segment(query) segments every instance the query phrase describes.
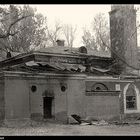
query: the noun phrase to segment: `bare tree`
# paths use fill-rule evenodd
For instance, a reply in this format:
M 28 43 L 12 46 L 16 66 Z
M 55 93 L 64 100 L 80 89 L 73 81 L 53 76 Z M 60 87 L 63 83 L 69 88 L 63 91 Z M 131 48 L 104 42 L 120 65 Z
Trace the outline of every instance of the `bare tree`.
M 48 39 L 46 43 L 48 44 L 46 45 L 54 46 L 55 47 L 57 45 L 56 42 L 59 37 L 60 36 L 62 27 L 59 21 L 55 21 L 55 25 L 53 29 L 51 29 L 47 24 L 46 28 L 47 34 Z
M 104 45 L 104 44 L 101 39 L 102 36 L 102 38 L 109 47 L 110 45 L 110 34 L 109 25 L 109 21 L 105 16 L 103 13 L 98 13 L 94 18 L 91 24 L 91 29 L 89 30 L 85 30 L 84 28 L 84 33 L 82 37 L 83 43 L 87 46 L 89 46 L 95 49 L 96 49 L 99 48 L 97 49 L 104 51 L 109 49 Z
M 82 38 L 83 42 L 84 45 L 89 48 L 91 47 L 96 50 L 97 50 L 97 45 L 95 45 L 96 43 L 95 44 L 95 39 L 93 35 L 92 35 L 90 31 L 85 28 L 83 28 L 83 34 Z
M 72 48 L 73 47 L 73 43 L 76 37 L 76 33 L 77 29 L 76 25 L 75 27 L 69 24 L 65 24 L 64 26 L 63 24 L 63 33 L 66 39 L 66 42 L 68 46 Z

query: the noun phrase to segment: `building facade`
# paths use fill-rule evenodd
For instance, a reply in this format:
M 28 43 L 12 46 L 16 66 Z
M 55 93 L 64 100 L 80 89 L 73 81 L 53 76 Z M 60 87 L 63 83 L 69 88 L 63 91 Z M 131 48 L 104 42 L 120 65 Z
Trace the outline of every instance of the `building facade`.
M 135 116 L 139 115 L 140 111 L 140 77 L 134 74 L 128 67 L 132 62 L 136 62 L 132 67 L 137 67 L 136 48 L 136 36 L 131 41 L 127 39 L 126 34 L 131 37 L 135 24 L 135 14 L 133 6 L 122 8 L 121 6 L 117 7 L 113 6 L 110 15 L 111 37 L 111 48 L 116 51 L 114 55 L 114 51 L 111 52 L 111 57 L 107 54 L 102 55 L 98 52 L 86 47 L 74 48 L 69 48 L 64 46 L 64 42 L 59 41 L 57 48 L 56 47 L 52 47 L 30 53 L 20 54 L 6 59 L 0 62 L 0 113 L 0 120 L 2 121 L 12 119 L 49 119 L 49 118 L 62 121 L 63 122 L 69 122 L 69 116 L 76 114 L 83 118 L 90 117 L 97 119 L 114 120 L 120 120 L 122 117 Z M 127 17 L 123 15 L 126 11 L 132 13 L 129 19 L 131 24 L 127 27 L 123 24 L 126 22 Z M 123 59 L 122 61 L 116 54 L 120 54 Z M 117 70 L 114 66 L 114 61 L 117 62 Z M 120 26 L 119 20 L 124 23 Z M 121 54 L 118 50 L 122 49 Z M 124 65 L 123 60 L 127 62 Z M 117 48 L 115 44 L 119 44 Z M 129 56 L 131 52 L 132 57 Z

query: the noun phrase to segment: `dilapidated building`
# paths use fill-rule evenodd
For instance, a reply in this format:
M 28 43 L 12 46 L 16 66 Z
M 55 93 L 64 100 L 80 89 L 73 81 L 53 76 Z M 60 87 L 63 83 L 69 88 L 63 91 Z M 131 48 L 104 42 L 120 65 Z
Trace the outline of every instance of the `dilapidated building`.
M 66 122 L 70 121 L 68 119 L 72 114 L 76 114 L 82 117 L 93 117 L 99 119 L 111 120 L 116 119 L 120 119 L 120 116 L 139 115 L 140 111 L 140 81 L 139 77 L 133 68 L 134 67 L 138 68 L 137 49 L 136 37 L 130 40 L 125 36 L 131 36 L 136 25 L 136 14 L 133 6 L 112 6 L 112 10 L 110 13 L 111 39 L 111 55 L 107 52 L 103 54 L 99 52 L 83 46 L 78 48 L 73 48 L 65 47 L 63 42 L 59 40 L 57 41 L 58 45 L 57 47 L 50 47 L 30 53 L 19 54 L 15 56 L 6 59 L 0 62 L 0 118 L 2 121 L 6 119 L 19 119 L 42 118 L 50 118 Z M 125 14 L 129 15 L 128 19 Z M 129 23 L 128 27 L 125 23 Z

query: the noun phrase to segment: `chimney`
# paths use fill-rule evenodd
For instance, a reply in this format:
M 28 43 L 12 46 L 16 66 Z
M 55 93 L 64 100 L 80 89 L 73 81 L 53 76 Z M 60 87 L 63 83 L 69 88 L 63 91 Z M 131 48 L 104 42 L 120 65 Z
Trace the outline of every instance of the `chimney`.
M 12 56 L 10 52 L 7 52 L 6 58 L 11 58 Z
M 131 5 L 126 4 L 128 5 L 124 4 L 112 4 L 111 7 L 111 11 L 116 10 L 121 10 L 122 8 L 122 10 L 126 9 L 124 10 L 129 9 L 127 10 L 131 9 L 134 9 L 134 5 L 130 4 Z
M 133 67 L 138 68 L 137 47 L 137 41 L 136 22 L 136 12 L 134 8 L 134 5 L 115 5 L 115 4 L 111 6 L 111 12 L 109 12 L 110 16 L 110 30 L 111 48 L 111 54 L 112 58 L 116 61 L 118 70 L 118 73 L 128 73 L 133 71 L 135 69 L 131 68 Z M 135 35 L 134 33 L 135 31 Z M 131 65 L 132 67 L 130 67 Z
M 57 41 L 57 46 L 64 46 L 64 42 L 66 41 L 62 40 L 57 40 L 56 43 Z

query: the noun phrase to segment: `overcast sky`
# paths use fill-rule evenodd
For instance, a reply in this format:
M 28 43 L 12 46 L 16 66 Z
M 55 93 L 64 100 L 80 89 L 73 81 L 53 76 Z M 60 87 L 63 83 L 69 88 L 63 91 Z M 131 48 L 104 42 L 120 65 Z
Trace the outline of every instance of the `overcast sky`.
M 108 12 L 111 10 L 111 6 L 106 4 L 103 5 L 99 4 L 100 5 L 94 4 L 55 4 L 42 4 L 38 5 L 32 5 L 30 6 L 36 7 L 38 12 L 44 14 L 42 15 L 47 16 L 49 25 L 53 25 L 54 24 L 56 20 L 60 20 L 61 23 L 68 24 L 77 25 L 77 34 L 76 39 L 74 43 L 75 48 L 76 47 L 80 47 L 79 46 L 83 45 L 81 41 L 82 32 L 82 28 L 85 26 L 89 27 L 93 18 L 96 14 L 101 12 L 105 14 L 109 21 L 109 16 Z M 140 6 L 138 5 L 134 6 L 136 7 Z

